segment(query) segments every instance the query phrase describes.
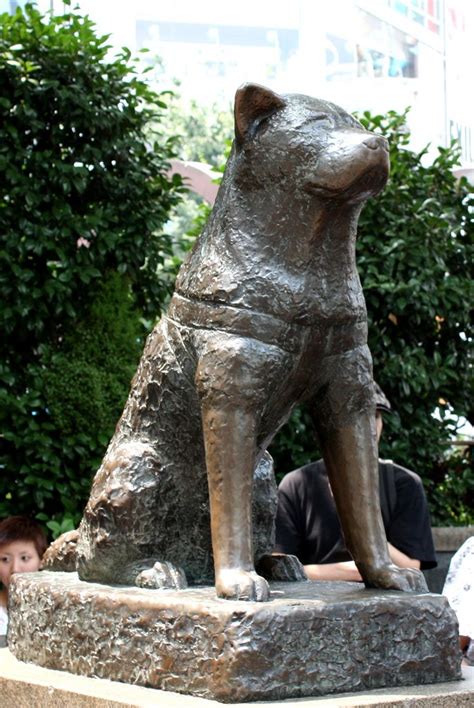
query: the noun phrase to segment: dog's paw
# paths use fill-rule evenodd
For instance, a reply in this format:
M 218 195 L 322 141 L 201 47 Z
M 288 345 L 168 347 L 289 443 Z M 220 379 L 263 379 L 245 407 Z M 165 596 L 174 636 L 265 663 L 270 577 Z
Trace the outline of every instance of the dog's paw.
M 247 571 L 236 568 L 220 570 L 216 575 L 216 590 L 217 596 L 224 599 L 233 600 L 254 601 L 263 602 L 268 600 L 270 595 L 269 587 L 267 581 L 254 571 Z
M 260 557 L 256 565 L 256 571 L 266 579 L 272 581 L 281 581 L 296 582 L 309 580 L 308 579 L 302 564 L 296 556 L 292 555 L 276 555 L 266 554 Z
M 401 568 L 392 564 L 379 568 L 365 569 L 361 574 L 367 588 L 376 588 L 398 590 L 405 592 L 429 593 L 429 591 L 424 577 L 420 570 L 409 568 Z
M 154 562 L 152 566 L 143 570 L 135 576 L 134 584 L 139 587 L 151 589 L 170 589 L 177 590 L 187 588 L 187 581 L 184 571 L 180 568 L 167 561 L 161 562 Z

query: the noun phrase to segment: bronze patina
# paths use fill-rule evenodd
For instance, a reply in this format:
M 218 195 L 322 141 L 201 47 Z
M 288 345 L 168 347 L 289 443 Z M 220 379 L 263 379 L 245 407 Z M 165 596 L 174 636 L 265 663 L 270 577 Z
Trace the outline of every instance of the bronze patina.
M 149 337 L 123 413 L 95 480 L 79 531 L 77 562 L 80 579 L 110 583 L 130 583 L 145 587 L 184 587 L 187 581 L 200 584 L 214 577 L 217 594 L 221 598 L 265 601 L 269 598 L 268 582 L 255 572 L 252 541 L 251 504 L 254 472 L 272 438 L 296 405 L 304 403 L 311 412 L 322 447 L 347 546 L 368 587 L 423 591 L 426 585 L 420 572 L 391 565 L 379 507 L 372 368 L 367 341 L 366 308 L 355 260 L 357 221 L 364 202 L 384 188 L 390 167 L 386 139 L 368 132 L 344 110 L 328 102 L 301 95 L 279 95 L 263 87 L 247 83 L 236 92 L 234 144 L 211 217 L 180 272 L 168 311 Z

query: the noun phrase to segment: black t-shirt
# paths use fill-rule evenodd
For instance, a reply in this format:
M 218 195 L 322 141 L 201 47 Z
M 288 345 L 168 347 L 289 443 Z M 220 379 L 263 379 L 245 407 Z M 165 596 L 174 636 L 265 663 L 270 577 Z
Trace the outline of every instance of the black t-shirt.
M 278 488 L 278 507 L 276 521 L 276 552 L 296 555 L 304 565 L 332 563 L 352 560 L 345 546 L 341 528 L 324 463 L 320 460 L 289 473 L 283 479 Z M 379 461 L 380 492 L 382 513 L 387 539 L 393 546 L 411 558 L 419 560 L 423 569 L 432 568 L 437 565 L 431 530 L 428 507 L 421 480 L 417 474 L 390 462 Z M 393 475 L 392 481 L 388 475 Z

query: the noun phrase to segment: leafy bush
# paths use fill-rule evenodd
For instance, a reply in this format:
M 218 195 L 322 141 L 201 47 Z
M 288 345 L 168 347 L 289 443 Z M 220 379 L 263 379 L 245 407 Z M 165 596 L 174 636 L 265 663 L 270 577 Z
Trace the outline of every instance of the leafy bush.
M 0 443 L 0 516 L 23 512 L 37 513 L 57 533 L 77 523 L 95 469 L 122 408 L 139 354 L 140 338 L 159 313 L 170 284 L 161 274 L 172 245 L 161 230 L 181 192 L 180 178 L 166 179 L 169 158 L 173 156 L 173 140 L 150 139 L 149 124 L 158 125 L 166 106 L 162 97 L 149 89 L 125 48 L 115 59 L 108 59 L 107 37 L 96 36 L 93 22 L 74 13 L 45 18 L 29 5 L 23 11 L 0 16 L 0 271 L 1 313 L 0 416 L 3 434 Z
M 159 131 L 176 141 L 177 149 L 180 159 L 187 161 L 194 161 L 208 164 L 218 169 L 222 164 L 225 145 L 233 137 L 234 127 L 234 120 L 232 108 L 230 104 L 227 110 L 223 110 L 218 104 L 200 105 L 194 98 L 186 102 L 179 94 L 179 81 L 177 87 L 169 99 L 167 112 L 160 123 Z
M 176 93 L 170 96 L 168 112 L 158 128 L 162 134 L 175 141 L 175 149 L 180 160 L 204 163 L 212 167 L 215 172 L 223 172 L 227 158 L 231 149 L 234 119 L 232 110 L 223 111 L 215 104 L 208 106 L 201 106 L 194 100 L 186 102 Z M 173 212 L 167 227 L 173 242 L 173 252 L 169 259 L 167 271 L 174 278 L 178 271 L 186 251 L 190 249 L 207 221 L 211 208 L 200 196 L 189 190 Z
M 454 143 L 448 148 L 438 148 L 438 156 L 430 166 L 423 165 L 424 151 L 416 153 L 408 149 L 409 135 L 406 126 L 406 116 L 391 112 L 386 116 L 374 116 L 367 112 L 359 118 L 367 129 L 386 135 L 390 143 L 391 175 L 388 185 L 378 198 L 369 200 L 360 217 L 358 233 L 358 265 L 366 299 L 369 319 L 369 345 L 373 356 L 375 377 L 393 404 L 394 414 L 385 418 L 385 428 L 381 444 L 381 456 L 390 458 L 418 472 L 424 480 L 435 524 L 472 524 L 474 477 L 472 462 L 467 455 L 454 454 L 447 443 L 456 429 L 456 419 L 461 416 L 473 421 L 470 321 L 470 309 L 473 298 L 472 271 L 472 250 L 474 227 L 474 196 L 465 178 L 458 181 L 451 172 L 459 159 L 459 149 Z M 280 474 L 306 462 L 318 454 L 308 417 L 301 411 L 296 411 L 289 425 L 282 430 L 271 448 Z

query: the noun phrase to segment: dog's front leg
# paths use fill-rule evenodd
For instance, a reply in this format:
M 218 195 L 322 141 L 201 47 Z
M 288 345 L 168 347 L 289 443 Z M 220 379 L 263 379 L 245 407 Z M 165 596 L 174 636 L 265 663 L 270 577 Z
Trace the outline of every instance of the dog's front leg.
M 216 592 L 219 597 L 228 599 L 266 601 L 270 595 L 267 582 L 255 572 L 253 559 L 251 517 L 252 487 L 256 445 L 255 422 L 255 413 L 236 407 L 230 403 L 225 406 L 204 402 L 202 410 L 204 436 L 209 488 L 212 543 L 214 559 Z
M 211 531 L 217 594 L 222 598 L 264 601 L 270 596 L 267 582 L 255 572 L 252 546 L 251 521 L 252 484 L 256 461 L 257 443 L 264 410 L 270 396 L 277 388 L 290 364 L 287 353 L 275 346 L 260 342 L 252 338 L 211 331 L 199 331 L 199 357 L 195 378 L 196 386 L 200 397 L 211 516 Z
M 360 414 L 355 422 L 340 428 L 329 429 L 319 426 L 319 434 L 329 478 L 346 544 L 356 564 L 367 587 L 423 592 L 427 591 L 425 580 L 421 572 L 410 568 L 400 568 L 392 564 L 388 551 L 385 532 L 380 509 L 378 486 L 378 469 L 377 450 L 373 412 L 371 410 Z
M 426 584 L 422 572 L 409 568 L 400 568 L 391 563 L 380 507 L 378 483 L 378 453 L 375 426 L 375 404 L 373 398 L 371 359 L 367 346 L 363 345 L 338 355 L 328 357 L 323 365 L 326 383 L 318 400 L 313 402 L 312 414 L 316 425 L 330 482 L 347 547 L 353 558 L 367 587 L 427 592 Z

